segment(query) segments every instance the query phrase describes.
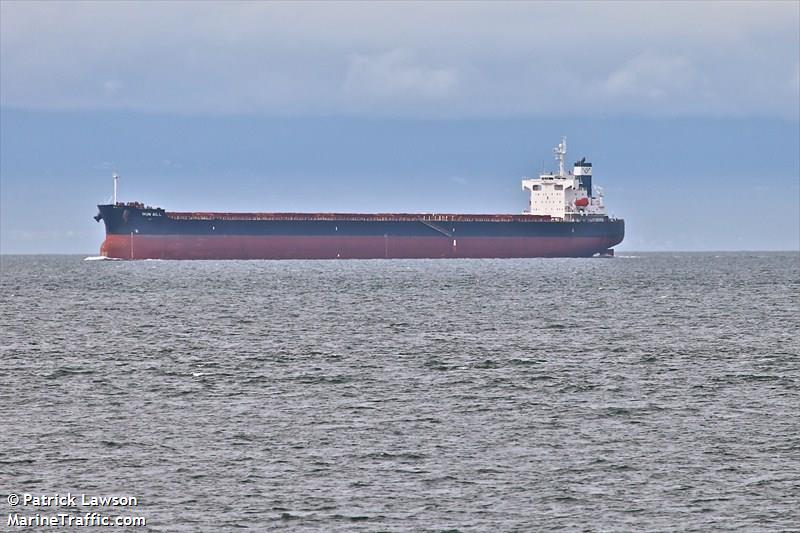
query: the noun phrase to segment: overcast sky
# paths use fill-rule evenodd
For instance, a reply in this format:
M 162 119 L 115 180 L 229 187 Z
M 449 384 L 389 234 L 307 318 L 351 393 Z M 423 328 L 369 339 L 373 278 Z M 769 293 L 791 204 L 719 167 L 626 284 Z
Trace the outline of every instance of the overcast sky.
M 521 212 L 526 202 L 518 180 L 553 165 L 551 149 L 563 134 L 570 138 L 570 158 L 586 156 L 595 163 L 595 181 L 604 187 L 611 212 L 626 219 L 627 235 L 621 250 L 755 250 L 800 248 L 800 5 L 799 1 L 725 2 L 321 2 L 21 2 L 0 0 L 0 253 L 63 252 L 96 254 L 103 237 L 102 226 L 91 219 L 97 203 L 108 199 L 112 171 L 122 173 L 121 198 L 181 210 Z
M 146 111 L 192 113 L 344 114 L 431 117 L 499 116 L 580 114 L 603 115 L 613 114 L 798 117 L 800 3 L 796 1 L 758 2 L 463 2 L 286 3 L 264 2 L 18 2 L 5 0 L 1 4 L 2 106 L 47 109 L 121 108 Z

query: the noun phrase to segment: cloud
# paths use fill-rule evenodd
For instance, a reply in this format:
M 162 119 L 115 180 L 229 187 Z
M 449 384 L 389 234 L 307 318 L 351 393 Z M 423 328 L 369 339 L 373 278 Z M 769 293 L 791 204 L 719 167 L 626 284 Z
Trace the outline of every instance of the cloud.
M 103 88 L 107 95 L 112 96 L 120 91 L 124 87 L 123 83 L 117 80 L 106 80 L 103 84 Z
M 798 116 L 796 75 L 788 85 L 783 80 L 797 71 L 800 15 L 794 2 L 518 2 L 288 3 L 266 2 L 20 2 L 0 1 L 0 106 L 57 109 L 119 108 L 152 112 L 389 115 L 424 117 L 485 117 L 560 114 L 618 114 Z
M 447 97 L 458 87 L 458 74 L 454 68 L 425 66 L 417 62 L 411 53 L 401 50 L 393 50 L 388 52 L 369 55 L 355 54 L 350 57 L 344 88 L 347 93 L 360 97 L 380 100 L 411 99 L 437 100 Z
M 619 68 L 612 71 L 601 84 L 601 89 L 607 94 L 613 97 L 638 98 L 655 102 L 684 91 L 691 90 L 698 84 L 698 73 L 689 60 L 685 57 L 674 55 L 660 55 L 649 53 L 644 53 L 635 57 Z

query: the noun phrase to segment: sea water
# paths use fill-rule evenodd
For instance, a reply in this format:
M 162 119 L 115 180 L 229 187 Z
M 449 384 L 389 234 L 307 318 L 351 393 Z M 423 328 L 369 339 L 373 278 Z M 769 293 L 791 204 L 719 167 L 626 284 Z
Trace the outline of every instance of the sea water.
M 84 256 L 3 256 L 0 284 L 0 485 L 3 514 L 58 511 L 8 505 L 7 495 L 65 493 L 135 498 L 136 506 L 98 508 L 106 514 L 146 516 L 146 531 L 231 531 L 241 526 L 257 530 L 379 531 L 690 530 L 778 530 L 800 528 L 800 260 L 798 253 L 643 253 L 608 259 L 298 261 L 84 261 Z M 64 511 L 75 514 L 99 509 L 80 505 Z

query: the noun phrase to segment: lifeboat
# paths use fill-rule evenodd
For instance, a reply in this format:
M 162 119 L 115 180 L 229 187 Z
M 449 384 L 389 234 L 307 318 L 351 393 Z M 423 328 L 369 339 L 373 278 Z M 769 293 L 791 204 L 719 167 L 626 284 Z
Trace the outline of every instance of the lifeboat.
M 589 204 L 589 198 L 587 197 L 583 197 L 581 198 L 580 198 L 575 201 L 575 205 L 578 207 L 587 207 Z

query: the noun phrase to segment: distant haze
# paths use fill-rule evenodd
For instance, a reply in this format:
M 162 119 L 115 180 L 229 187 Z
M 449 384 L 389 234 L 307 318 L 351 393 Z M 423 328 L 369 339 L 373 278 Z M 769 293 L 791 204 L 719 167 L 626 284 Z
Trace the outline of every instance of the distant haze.
M 109 199 L 112 171 L 122 173 L 121 198 L 183 210 L 520 212 L 527 202 L 518 179 L 553 166 L 551 149 L 563 134 L 569 136 L 570 162 L 584 155 L 595 164 L 595 181 L 605 188 L 609 210 L 629 222 L 623 250 L 800 249 L 800 2 L 663 2 L 411 3 L 0 2 L 0 251 L 4 253 L 53 252 L 96 253 L 103 236 L 102 225 L 90 220 L 96 203 Z

